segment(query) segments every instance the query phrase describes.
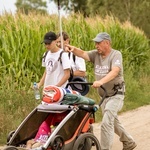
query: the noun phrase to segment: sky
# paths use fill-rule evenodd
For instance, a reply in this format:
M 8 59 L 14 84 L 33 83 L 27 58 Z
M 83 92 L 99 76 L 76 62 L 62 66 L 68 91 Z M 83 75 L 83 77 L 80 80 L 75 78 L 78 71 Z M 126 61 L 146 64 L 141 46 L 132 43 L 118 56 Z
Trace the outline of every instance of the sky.
M 15 4 L 16 0 L 0 0 L 0 14 L 4 13 L 5 11 L 13 13 L 15 13 L 16 9 L 16 8 Z M 49 14 L 55 14 L 53 13 L 57 14 L 58 13 L 58 9 L 56 5 L 52 2 L 48 4 L 48 10 Z M 65 15 L 65 12 L 61 10 L 60 11 L 61 15 Z M 49 0 L 45 0 L 47 1 Z

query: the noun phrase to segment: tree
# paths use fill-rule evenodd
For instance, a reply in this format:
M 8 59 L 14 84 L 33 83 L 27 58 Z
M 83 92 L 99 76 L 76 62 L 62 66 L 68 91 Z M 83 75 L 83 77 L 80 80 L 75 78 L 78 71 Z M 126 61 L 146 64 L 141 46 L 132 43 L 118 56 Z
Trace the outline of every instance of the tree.
M 87 15 L 85 10 L 87 9 L 87 4 L 86 0 L 53 0 L 49 0 L 49 2 L 56 2 L 54 3 L 58 4 L 58 1 L 59 1 L 62 8 L 63 9 L 69 12 L 74 12 L 75 13 L 79 12 L 83 14 L 84 16 L 88 16 Z
M 122 22 L 129 21 L 134 25 L 137 27 L 138 27 L 144 31 L 146 35 L 150 38 L 150 15 L 149 17 L 150 11 L 150 1 L 148 0 L 105 0 L 59 0 L 61 5 L 63 9 L 68 11 L 71 12 L 77 13 L 78 12 L 82 13 L 85 17 L 88 16 L 97 15 L 95 14 L 102 16 L 100 17 L 105 17 L 106 15 L 110 15 L 110 14 L 116 17 Z M 49 0 L 50 2 L 53 1 L 57 4 L 58 0 Z
M 28 15 L 30 11 L 31 12 L 35 12 L 45 14 L 47 13 L 46 8 L 47 8 L 47 4 L 46 1 L 40 0 L 17 0 L 17 2 L 15 4 L 17 8 L 17 12 L 22 12 Z
M 108 14 L 109 16 L 110 14 L 116 17 L 122 22 L 129 21 L 134 25 L 142 29 L 149 38 L 150 38 L 150 15 L 149 17 L 150 11 L 150 1 L 148 0 L 137 0 L 139 1 L 133 0 L 121 0 L 123 1 L 117 0 L 95 0 L 88 0 L 87 7 L 90 15 L 94 15 L 97 14 L 103 17 L 104 17 Z

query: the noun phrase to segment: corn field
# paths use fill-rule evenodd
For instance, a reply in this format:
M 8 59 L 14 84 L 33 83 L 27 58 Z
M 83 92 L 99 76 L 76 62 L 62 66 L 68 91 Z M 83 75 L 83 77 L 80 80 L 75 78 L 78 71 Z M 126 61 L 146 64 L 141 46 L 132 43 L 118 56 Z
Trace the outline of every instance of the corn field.
M 0 143 L 5 143 L 6 136 L 9 131 L 15 128 L 20 122 L 39 102 L 35 102 L 32 91 L 30 87 L 34 81 L 39 81 L 44 71 L 41 65 L 42 56 L 45 51 L 45 47 L 41 44 L 44 34 L 49 31 L 59 32 L 59 19 L 57 15 L 45 15 L 33 14 L 26 15 L 19 13 L 15 15 L 5 13 L 7 14 L 0 16 L 0 30 L 1 34 L 0 39 L 0 95 L 0 111 L 1 115 L 0 120 Z M 69 35 L 71 40 L 71 44 L 81 48 L 82 49 L 87 51 L 95 48 L 94 44 L 91 40 L 100 32 L 106 31 L 111 35 L 113 48 L 122 51 L 124 62 L 124 71 L 127 85 L 128 85 L 127 91 L 128 93 L 126 99 L 132 99 L 133 101 L 128 101 L 124 108 L 126 110 L 134 108 L 140 105 L 149 104 L 148 97 L 150 93 L 147 93 L 147 97 L 142 101 L 139 100 L 143 97 L 143 90 L 149 91 L 148 86 L 150 81 L 149 78 L 150 69 L 146 69 L 146 67 L 149 63 L 150 52 L 149 41 L 141 30 L 131 25 L 129 21 L 122 24 L 115 18 L 111 16 L 107 16 L 104 20 L 98 16 L 91 18 L 85 18 L 80 14 L 74 14 L 62 19 L 62 27 Z M 87 68 L 88 80 L 92 82 L 94 77 L 93 72 L 92 65 L 87 62 Z M 90 92 L 89 95 L 99 101 L 95 96 L 95 92 Z M 134 101 L 139 99 L 137 104 L 133 106 Z M 135 94 L 133 96 L 133 92 L 139 92 L 139 95 Z

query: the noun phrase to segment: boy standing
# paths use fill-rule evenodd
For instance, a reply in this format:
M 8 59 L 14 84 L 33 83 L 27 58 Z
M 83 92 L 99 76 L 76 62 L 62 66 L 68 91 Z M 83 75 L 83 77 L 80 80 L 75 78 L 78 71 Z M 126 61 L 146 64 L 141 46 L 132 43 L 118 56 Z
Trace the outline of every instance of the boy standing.
M 43 58 L 42 62 L 42 66 L 46 68 L 44 73 L 38 85 L 39 89 L 43 84 L 45 87 L 49 85 L 55 85 L 59 87 L 66 87 L 68 80 L 70 76 L 70 61 L 67 52 L 62 54 L 61 59 L 61 63 L 59 60 L 60 54 L 63 50 L 58 47 L 57 48 L 56 41 L 57 37 L 55 33 L 50 31 L 45 34 L 44 39 L 42 43 L 44 43 L 47 50 L 44 55 Z

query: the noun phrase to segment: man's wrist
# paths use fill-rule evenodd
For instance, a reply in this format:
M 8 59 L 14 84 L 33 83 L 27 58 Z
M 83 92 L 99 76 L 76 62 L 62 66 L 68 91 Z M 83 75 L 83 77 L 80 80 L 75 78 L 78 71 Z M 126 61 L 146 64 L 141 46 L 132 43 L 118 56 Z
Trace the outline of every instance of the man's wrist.
M 100 86 L 104 84 L 101 80 L 100 82 L 99 80 Z

